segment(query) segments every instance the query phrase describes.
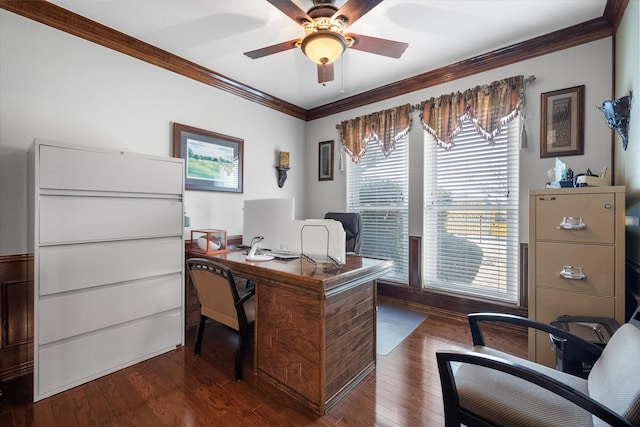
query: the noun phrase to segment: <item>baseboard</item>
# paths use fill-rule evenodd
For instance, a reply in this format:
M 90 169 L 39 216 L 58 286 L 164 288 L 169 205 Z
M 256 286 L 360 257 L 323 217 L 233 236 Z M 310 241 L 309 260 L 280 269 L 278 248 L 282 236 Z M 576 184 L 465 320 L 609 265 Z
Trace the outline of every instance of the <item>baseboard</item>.
M 400 285 L 379 279 L 378 282 L 378 295 L 404 301 L 429 307 L 438 308 L 452 312 L 457 312 L 465 315 L 474 312 L 494 312 L 519 315 L 526 317 L 528 313 L 527 307 L 521 307 L 510 304 L 457 295 L 438 292 L 432 290 L 411 288 L 405 285 Z

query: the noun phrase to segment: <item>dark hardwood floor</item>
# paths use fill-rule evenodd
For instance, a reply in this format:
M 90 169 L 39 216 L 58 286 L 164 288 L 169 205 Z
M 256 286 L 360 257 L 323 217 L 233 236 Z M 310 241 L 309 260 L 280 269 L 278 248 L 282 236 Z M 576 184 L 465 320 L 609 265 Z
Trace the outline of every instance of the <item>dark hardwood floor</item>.
M 212 325 L 206 327 L 201 357 L 193 355 L 194 331 L 189 331 L 186 346 L 35 403 L 14 402 L 31 394 L 29 381 L 18 382 L 5 387 L 0 416 L 0 427 L 36 426 L 324 426 L 443 426 L 441 392 L 434 351 L 442 349 L 469 349 L 471 340 L 465 316 L 436 309 L 411 306 L 428 313 L 428 318 L 406 339 L 388 355 L 377 357 L 377 368 L 344 399 L 323 416 L 319 416 L 295 402 L 253 373 L 252 347 L 246 359 L 243 380 L 238 382 L 233 379 L 233 352 L 235 336 L 223 328 Z M 487 328 L 486 337 L 487 345 L 525 357 L 527 344 L 525 331 Z

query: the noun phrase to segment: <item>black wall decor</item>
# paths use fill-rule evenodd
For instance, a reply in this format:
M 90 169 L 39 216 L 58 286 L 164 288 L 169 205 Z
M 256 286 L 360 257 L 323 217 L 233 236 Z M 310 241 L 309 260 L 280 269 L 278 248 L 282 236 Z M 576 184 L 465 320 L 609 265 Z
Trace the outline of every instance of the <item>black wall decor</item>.
M 630 114 L 632 98 L 632 91 L 630 94 L 615 100 L 604 101 L 602 105 L 596 107 L 603 112 L 609 128 L 615 129 L 622 138 L 623 148 L 625 150 L 627 149 L 628 141 L 628 125 Z

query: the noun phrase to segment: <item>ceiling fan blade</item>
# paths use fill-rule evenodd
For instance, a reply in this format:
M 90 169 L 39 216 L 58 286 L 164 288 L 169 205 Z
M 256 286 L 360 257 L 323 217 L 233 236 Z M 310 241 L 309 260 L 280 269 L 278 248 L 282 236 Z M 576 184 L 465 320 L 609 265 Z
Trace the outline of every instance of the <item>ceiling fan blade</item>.
M 385 56 L 395 58 L 400 58 L 408 46 L 408 43 L 401 42 L 356 34 L 347 34 L 346 37 L 350 37 L 354 40 L 353 45 L 349 47 L 353 49 Z
M 297 47 L 298 39 L 288 41 L 284 42 L 274 45 L 243 53 L 247 56 L 253 59 L 259 58 L 284 51 L 295 48 Z
M 318 64 L 317 68 L 318 72 L 318 83 L 322 83 L 332 81 L 334 80 L 334 68 L 333 63 L 329 64 Z
M 306 12 L 299 8 L 293 1 L 289 0 L 267 0 L 267 2 L 274 6 L 297 23 L 302 25 L 305 21 L 312 22 L 312 19 L 308 16 Z
M 347 25 L 351 25 L 372 9 L 384 0 L 348 0 L 334 15 L 334 17 L 343 16 L 347 19 Z

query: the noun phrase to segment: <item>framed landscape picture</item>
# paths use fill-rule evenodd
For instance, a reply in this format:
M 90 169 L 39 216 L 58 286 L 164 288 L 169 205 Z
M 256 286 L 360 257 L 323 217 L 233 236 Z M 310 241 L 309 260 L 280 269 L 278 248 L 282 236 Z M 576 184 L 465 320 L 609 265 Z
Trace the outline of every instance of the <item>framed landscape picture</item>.
M 540 158 L 575 155 L 582 155 L 584 151 L 584 95 L 585 85 L 574 87 L 541 94 L 541 119 Z
M 185 189 L 243 193 L 243 140 L 233 137 L 177 123 L 174 123 L 174 156 L 185 159 Z

